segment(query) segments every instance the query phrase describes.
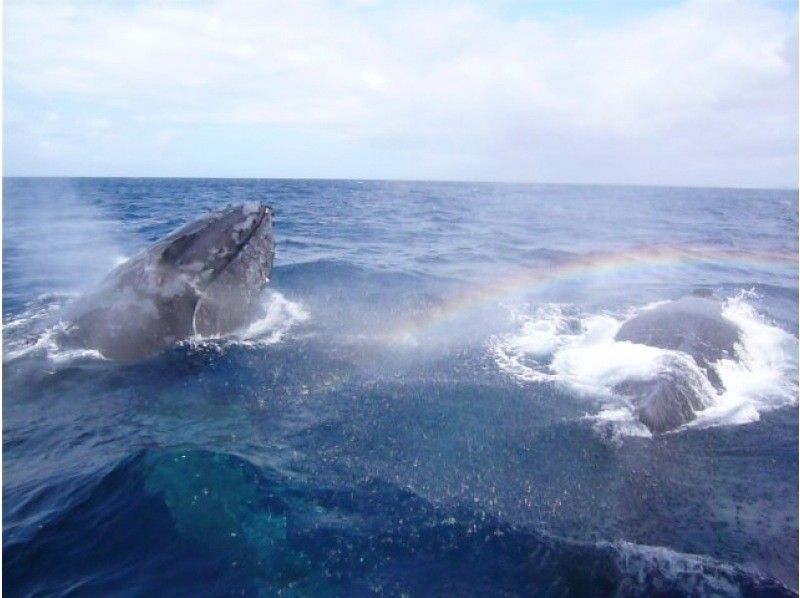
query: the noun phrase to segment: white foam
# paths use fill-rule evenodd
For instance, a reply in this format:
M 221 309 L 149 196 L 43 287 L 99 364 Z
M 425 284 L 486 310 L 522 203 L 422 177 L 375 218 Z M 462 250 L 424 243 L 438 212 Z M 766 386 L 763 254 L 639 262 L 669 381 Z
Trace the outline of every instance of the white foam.
M 520 380 L 530 382 L 546 380 L 551 376 L 541 364 L 565 343 L 567 318 L 562 314 L 562 305 L 551 304 L 537 308 L 531 316 L 515 314 L 521 325 L 519 333 L 505 336 L 494 340 L 493 347 L 496 359 L 500 368 Z
M 286 299 L 281 293 L 273 291 L 270 296 L 266 305 L 264 316 L 254 322 L 245 329 L 233 335 L 242 341 L 248 341 L 263 344 L 274 344 L 280 342 L 289 331 L 296 325 L 309 320 L 309 314 L 301 304 Z
M 616 384 L 629 379 L 646 379 L 654 377 L 661 370 L 662 358 L 669 353 L 663 350 L 627 342 L 614 342 L 613 333 L 608 337 L 594 339 L 583 337 L 564 347 L 554 355 L 552 368 L 558 379 L 568 383 L 581 392 L 608 395 Z
M 71 293 L 48 293 L 40 296 L 35 300 L 29 303 L 23 311 L 3 323 L 3 329 L 4 333 L 14 330 L 21 329 L 27 330 L 32 326 L 51 316 L 56 311 L 60 309 L 70 300 L 77 296 L 77 294 Z
M 40 352 L 48 356 L 58 349 L 55 339 L 57 332 L 62 328 L 59 324 L 46 328 L 47 323 L 54 315 L 73 295 L 67 294 L 45 294 L 30 302 L 23 311 L 17 314 L 11 319 L 3 323 L 3 360 L 12 360 L 30 354 Z
M 639 419 L 634 416 L 633 412 L 629 407 L 612 404 L 609 404 L 602 407 L 598 413 L 594 415 L 587 415 L 583 418 L 593 421 L 595 425 L 595 429 L 600 432 L 608 432 L 612 440 L 616 441 L 624 437 L 643 437 L 647 438 L 652 437 L 652 433 Z
M 669 548 L 658 546 L 641 545 L 625 541 L 618 541 L 613 543 L 599 542 L 598 547 L 607 546 L 614 551 L 616 566 L 621 574 L 635 582 L 635 587 L 642 592 L 659 590 L 659 579 L 663 579 L 675 585 L 675 589 L 693 595 L 717 595 L 736 596 L 742 594 L 739 585 L 741 577 L 758 575 L 738 566 L 703 555 L 679 552 Z
M 211 345 L 219 347 L 225 344 L 236 344 L 250 346 L 264 346 L 271 345 L 281 342 L 285 337 L 296 325 L 309 319 L 309 314 L 301 304 L 289 300 L 279 292 L 271 291 L 265 301 L 263 308 L 263 315 L 248 326 L 223 337 L 210 337 L 196 336 L 188 341 L 191 345 L 207 347 Z
M 723 424 L 741 424 L 759 420 L 760 413 L 783 406 L 797 403 L 798 342 L 794 336 L 766 321 L 747 300 L 753 298 L 753 293 L 743 293 L 727 301 L 723 308 L 723 316 L 738 326 L 741 331 L 741 343 L 736 346 L 736 359 L 722 359 L 714 366 L 726 390 L 717 399 L 714 404 L 701 412 L 691 426 L 704 427 Z
M 561 344 L 566 320 L 562 312 L 562 306 L 556 304 L 545 306 L 538 311 L 534 317 L 528 318 L 522 317 L 522 332 L 511 340 L 513 348 L 528 355 L 541 356 L 550 354 Z
M 12 360 L 31 355 L 40 354 L 54 363 L 63 363 L 78 359 L 94 359 L 103 360 L 107 359 L 99 351 L 91 349 L 63 349 L 57 342 L 58 335 L 66 329 L 65 323 L 60 322 L 41 332 L 35 337 L 19 337 L 13 341 L 7 342 L 4 348 L 4 360 Z
M 626 380 L 649 380 L 666 371 L 680 376 L 693 388 L 707 408 L 697 412 L 698 418 L 683 428 L 743 424 L 757 420 L 761 412 L 797 402 L 797 338 L 768 322 L 747 302 L 753 295 L 743 294 L 724 303 L 723 316 L 737 325 L 742 332 L 735 359 L 725 359 L 713 364 L 726 390 L 719 394 L 691 357 L 683 353 L 613 339 L 623 322 L 637 313 L 656 307 L 664 302 L 653 303 L 620 315 L 604 313 L 567 317 L 565 305 L 550 305 L 537 308 L 530 314 L 518 316 L 519 331 L 493 339 L 492 348 L 497 365 L 502 371 L 523 382 L 551 382 L 563 385 L 587 398 L 593 411 L 586 416 L 596 422 L 599 429 L 613 428 L 613 435 L 650 436 L 649 432 L 637 419 L 627 398 L 614 394 L 613 387 Z
M 613 386 L 624 380 L 649 378 L 661 371 L 668 359 L 677 357 L 674 352 L 629 342 L 618 342 L 613 340 L 623 321 L 608 314 L 589 315 L 570 319 L 564 316 L 562 306 L 550 306 L 535 309 L 533 316 L 521 318 L 522 324 L 520 332 L 495 339 L 493 346 L 500 368 L 524 381 L 537 381 L 550 380 L 564 383 L 582 393 L 610 397 Z

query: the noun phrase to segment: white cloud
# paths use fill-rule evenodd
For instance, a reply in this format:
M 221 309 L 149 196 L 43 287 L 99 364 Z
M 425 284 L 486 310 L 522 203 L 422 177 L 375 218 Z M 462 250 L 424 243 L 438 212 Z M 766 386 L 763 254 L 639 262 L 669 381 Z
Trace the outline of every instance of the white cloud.
M 118 155 L 117 171 L 129 174 L 254 175 L 417 177 L 741 185 L 796 185 L 797 137 L 797 17 L 755 2 L 696 1 L 599 26 L 578 18 L 509 19 L 496 6 L 466 3 L 402 4 L 210 0 L 201 2 L 108 4 L 6 2 L 6 168 L 40 173 L 109 167 L 109 153 Z M 192 138 L 179 132 L 207 127 L 223 130 L 206 163 L 197 159 L 193 173 L 162 171 L 171 164 L 161 161 L 158 172 L 130 172 L 147 166 L 138 156 L 164 144 L 162 131 L 169 130 L 171 146 L 187 141 L 180 164 L 191 168 Z M 274 173 L 262 158 L 251 160 L 255 134 L 274 143 L 313 145 L 314 164 L 303 164 L 303 153 L 274 156 Z M 215 151 L 239 157 L 239 172 L 207 172 Z M 81 165 L 59 159 L 52 146 L 71 148 Z M 82 127 L 86 120 L 116 124 L 116 134 L 107 127 Z M 122 135 L 133 122 L 143 135 Z M 61 118 L 49 121 L 44 114 L 56 112 Z M 98 138 L 109 129 L 106 145 Z M 52 147 L 39 156 L 36 147 Z M 104 147 L 102 160 L 92 154 Z

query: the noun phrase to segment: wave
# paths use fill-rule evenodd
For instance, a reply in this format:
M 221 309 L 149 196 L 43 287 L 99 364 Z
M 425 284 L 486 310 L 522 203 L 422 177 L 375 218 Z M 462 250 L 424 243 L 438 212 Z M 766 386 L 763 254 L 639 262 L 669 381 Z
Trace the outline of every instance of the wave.
M 392 285 L 393 290 L 416 285 L 427 285 L 444 282 L 444 279 L 414 271 L 393 269 L 385 264 L 369 266 L 352 261 L 341 259 L 323 259 L 278 265 L 273 270 L 273 280 L 284 288 L 300 289 L 339 288 L 350 292 L 354 287 L 367 289 L 371 291 L 384 285 Z
M 665 547 L 644 545 L 623 541 L 610 543 L 600 542 L 595 546 L 601 550 L 610 550 L 611 560 L 622 582 L 617 590 L 616 595 L 655 595 L 679 593 L 690 596 L 705 596 L 714 595 L 731 596 L 755 594 L 792 595 L 790 591 L 774 581 L 762 577 L 757 571 L 715 559 L 709 556 L 683 553 Z
M 705 556 L 623 541 L 580 542 L 553 537 L 531 529 L 513 527 L 471 507 L 437 505 L 391 483 L 374 479 L 352 485 L 318 484 L 306 476 L 294 477 L 229 453 L 175 448 L 143 450 L 105 466 L 91 476 L 64 481 L 65 488 L 52 487 L 46 494 L 63 498 L 58 506 L 51 502 L 46 518 L 26 518 L 27 506 L 44 500 L 42 492 L 10 488 L 11 514 L 10 533 L 4 545 L 4 585 L 20 593 L 61 593 L 66 587 L 89 594 L 110 594 L 134 587 L 140 592 L 221 594 L 289 591 L 301 595 L 367 595 L 380 586 L 389 594 L 524 595 L 792 595 L 791 590 L 753 569 Z
M 66 480 L 64 486 L 79 485 L 81 491 L 68 493 L 54 487 L 48 494 L 63 498 L 57 512 L 35 521 L 23 520 L 4 541 L 4 588 L 20 594 L 38 593 L 57 594 L 74 592 L 105 595 L 138 588 L 134 593 L 149 594 L 155 591 L 179 595 L 192 586 L 196 593 L 218 595 L 230 593 L 230 586 L 246 589 L 243 593 L 254 593 L 241 578 L 255 578 L 265 587 L 290 584 L 306 570 L 302 553 L 296 552 L 286 542 L 286 504 L 280 495 L 276 477 L 233 455 L 200 450 L 142 450 L 79 480 Z M 20 497 L 14 488 L 10 493 L 12 501 L 35 502 L 43 491 Z
M 651 436 L 650 432 L 636 417 L 630 400 L 614 392 L 614 387 L 624 381 L 653 379 L 661 375 L 678 376 L 700 399 L 704 408 L 696 411 L 697 418 L 679 429 L 741 424 L 757 421 L 762 412 L 797 403 L 797 338 L 768 321 L 750 304 L 755 294 L 751 291 L 740 293 L 724 302 L 722 315 L 738 326 L 742 333 L 734 358 L 721 360 L 712 364 L 725 390 L 717 391 L 691 356 L 680 352 L 614 339 L 625 320 L 664 302 L 653 303 L 618 314 L 608 312 L 585 314 L 566 304 L 551 304 L 539 307 L 530 312 L 513 314 L 519 323 L 517 331 L 493 338 L 491 348 L 497 365 L 503 372 L 524 383 L 552 382 L 562 385 L 595 404 L 595 411 L 585 416 L 604 431 L 610 426 L 615 436 Z

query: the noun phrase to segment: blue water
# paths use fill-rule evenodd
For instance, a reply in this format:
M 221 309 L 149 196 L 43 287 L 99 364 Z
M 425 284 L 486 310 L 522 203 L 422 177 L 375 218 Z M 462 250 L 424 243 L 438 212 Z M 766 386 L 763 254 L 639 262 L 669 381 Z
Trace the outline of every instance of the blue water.
M 798 192 L 792 191 L 348 181 L 156 179 L 5 179 L 3 234 L 3 591 L 9 596 L 78 595 L 477 595 L 792 595 L 797 591 L 798 551 L 797 265 L 784 257 L 798 254 Z M 140 363 L 121 366 L 88 353 L 62 351 L 46 337 L 61 308 L 100 280 L 114 265 L 204 211 L 246 200 L 262 200 L 275 207 L 276 261 L 265 302 L 269 314 L 253 334 L 226 340 L 194 340 Z M 669 434 L 647 436 L 626 418 L 624 406 L 603 394 L 603 381 L 634 358 L 593 340 L 589 331 L 610 328 L 652 303 L 680 297 L 699 288 L 714 292 L 748 332 L 749 366 L 726 377 L 737 390 L 692 425 Z M 494 295 L 490 291 L 525 270 L 559 273 L 564 265 L 599 254 L 627 255 L 653 247 L 703 247 L 730 259 L 674 260 L 561 277 Z M 482 302 L 459 301 L 476 288 L 486 289 Z

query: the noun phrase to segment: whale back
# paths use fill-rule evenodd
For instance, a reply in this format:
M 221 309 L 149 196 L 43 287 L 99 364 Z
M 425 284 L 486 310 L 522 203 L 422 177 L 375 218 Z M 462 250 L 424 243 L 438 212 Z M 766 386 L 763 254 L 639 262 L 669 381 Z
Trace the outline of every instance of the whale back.
M 735 324 L 723 317 L 720 303 L 710 297 L 692 296 L 676 300 L 643 312 L 623 324 L 616 335 L 614 340 L 631 342 L 684 353 L 690 357 L 666 359 L 658 373 L 649 379 L 627 380 L 616 385 L 613 391 L 631 398 L 637 418 L 653 432 L 664 432 L 675 429 L 695 419 L 696 412 L 709 406 L 710 397 L 725 388 L 714 366 L 719 359 L 735 357 L 736 345 L 740 342 L 741 332 Z
M 735 356 L 735 345 L 740 341 L 740 331 L 736 325 L 723 317 L 720 303 L 713 299 L 695 296 L 682 298 L 643 312 L 622 325 L 615 337 L 616 341 L 627 341 L 659 348 L 684 352 L 692 356 L 698 365 L 705 370 L 709 380 L 718 390 L 722 390 L 722 382 L 711 365 L 718 360 Z

